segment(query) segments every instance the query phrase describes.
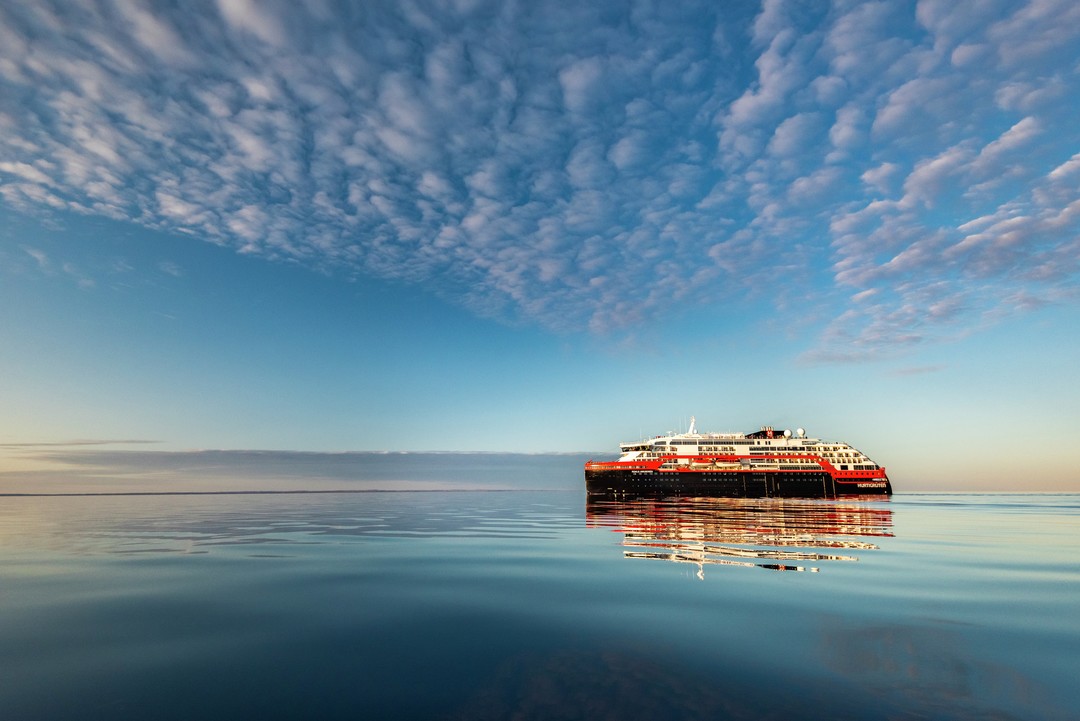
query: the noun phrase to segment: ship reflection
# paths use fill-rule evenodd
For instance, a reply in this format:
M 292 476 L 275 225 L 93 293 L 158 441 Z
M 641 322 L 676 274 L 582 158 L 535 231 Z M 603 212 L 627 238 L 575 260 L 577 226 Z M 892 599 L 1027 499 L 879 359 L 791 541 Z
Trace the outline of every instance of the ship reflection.
M 693 497 L 630 497 L 588 496 L 586 503 L 587 527 L 606 528 L 623 533 L 624 557 L 664 560 L 698 565 L 697 576 L 703 578 L 705 565 L 761 568 L 773 570 L 819 572 L 819 562 L 858 561 L 857 552 L 878 550 L 878 546 L 866 537 L 892 537 L 892 512 L 886 499 L 870 503 L 801 499 L 760 499 Z

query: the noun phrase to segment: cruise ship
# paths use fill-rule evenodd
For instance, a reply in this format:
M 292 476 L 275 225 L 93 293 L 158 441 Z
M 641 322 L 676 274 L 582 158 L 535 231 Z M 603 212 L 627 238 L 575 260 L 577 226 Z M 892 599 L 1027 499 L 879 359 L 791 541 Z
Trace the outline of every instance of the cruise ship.
M 588 461 L 585 465 L 585 482 L 589 493 L 616 493 L 669 494 L 750 497 L 806 497 L 829 498 L 863 495 L 892 495 L 892 486 L 884 468 L 847 443 L 810 438 L 801 427 L 793 432 L 766 426 L 752 433 L 699 433 L 696 429 L 696 419 L 692 418 L 687 433 L 658 436 L 648 440 L 620 444 L 621 456 L 616 462 Z

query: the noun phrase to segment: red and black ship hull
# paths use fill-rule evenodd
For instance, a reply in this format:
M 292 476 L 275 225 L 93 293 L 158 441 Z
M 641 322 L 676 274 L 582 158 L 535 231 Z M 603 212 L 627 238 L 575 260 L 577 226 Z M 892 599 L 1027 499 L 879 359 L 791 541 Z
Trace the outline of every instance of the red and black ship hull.
M 738 470 L 669 470 L 617 468 L 612 464 L 598 464 L 606 467 L 585 469 L 586 489 L 591 494 L 616 494 L 685 495 L 723 497 L 752 497 L 825 498 L 892 495 L 891 482 L 883 473 L 872 476 L 837 476 L 826 471 Z

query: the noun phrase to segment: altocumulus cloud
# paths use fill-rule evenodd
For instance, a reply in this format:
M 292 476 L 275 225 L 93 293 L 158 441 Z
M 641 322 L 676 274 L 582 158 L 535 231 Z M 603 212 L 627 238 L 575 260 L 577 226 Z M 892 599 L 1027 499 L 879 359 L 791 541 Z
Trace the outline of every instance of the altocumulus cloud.
M 1079 5 L 1071 0 L 1017 2 L 747 3 L 402 1 L 338 2 L 79 0 L 17 2 L 0 5 L 0 194 L 7 205 L 28 212 L 61 211 L 109 216 L 320 269 L 418 283 L 478 313 L 562 330 L 626 328 L 690 300 L 705 307 L 755 291 L 765 303 L 819 303 L 833 317 L 807 359 L 859 359 L 950 334 L 1003 313 L 1070 298 L 1080 256 Z

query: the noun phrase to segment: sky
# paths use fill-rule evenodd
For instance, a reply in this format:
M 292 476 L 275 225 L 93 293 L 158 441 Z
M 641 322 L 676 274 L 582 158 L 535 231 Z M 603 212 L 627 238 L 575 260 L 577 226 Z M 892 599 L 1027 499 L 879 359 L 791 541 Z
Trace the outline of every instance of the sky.
M 853 444 L 887 467 L 896 488 L 1079 490 L 1080 362 L 1080 6 L 1071 0 L 870 2 L 439 2 L 16 0 L 0 5 L 0 473 L 93 449 L 400 450 L 614 452 L 619 442 L 686 428 L 692 414 L 704 431 L 750 431 L 767 424 Z

